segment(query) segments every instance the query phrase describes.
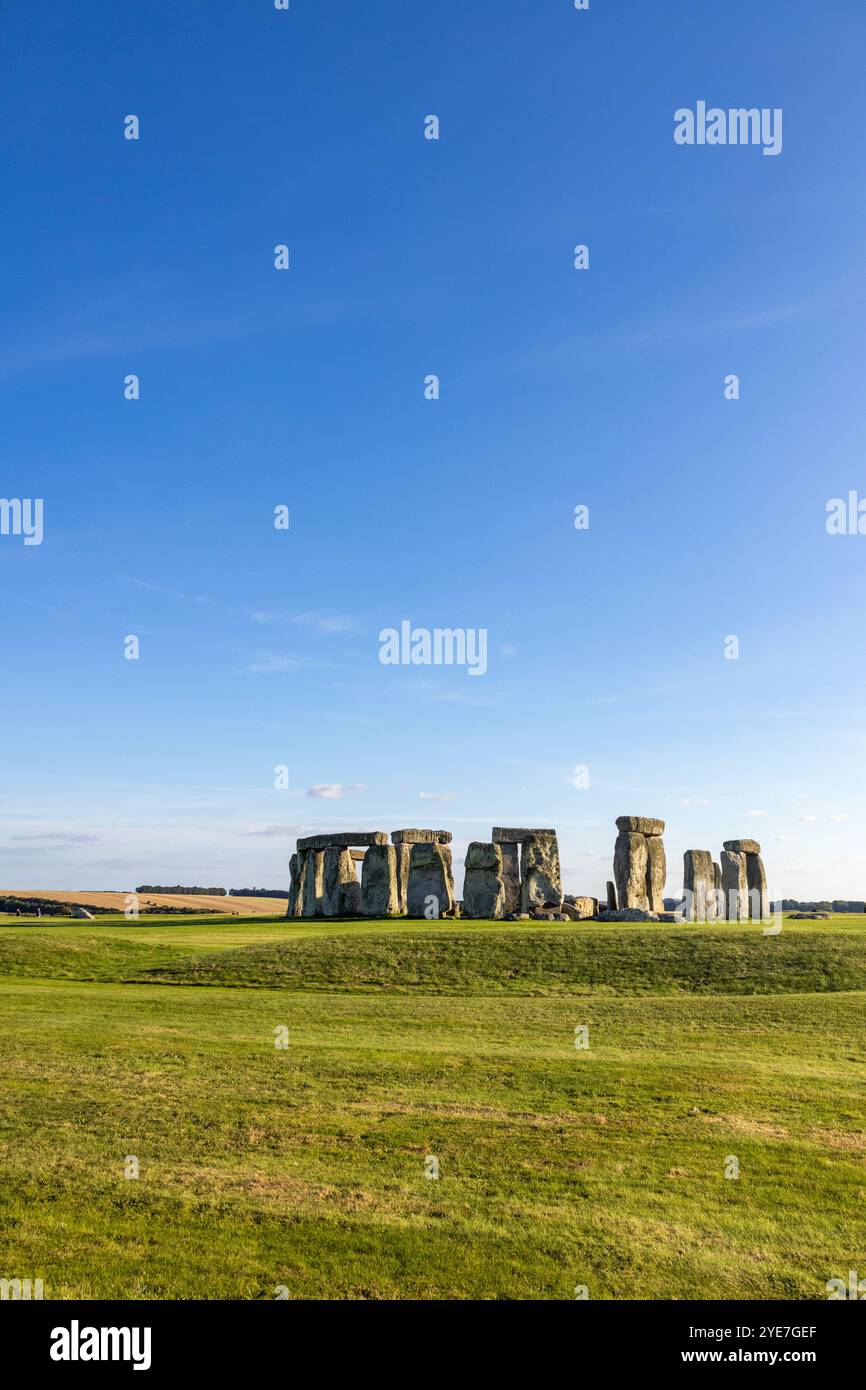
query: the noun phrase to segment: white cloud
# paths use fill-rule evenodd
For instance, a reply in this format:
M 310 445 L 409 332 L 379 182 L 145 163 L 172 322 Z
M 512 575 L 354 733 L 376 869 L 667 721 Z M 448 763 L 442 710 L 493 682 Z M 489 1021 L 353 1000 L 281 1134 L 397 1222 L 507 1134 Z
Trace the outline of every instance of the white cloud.
M 306 795 L 312 798 L 332 800 L 342 799 L 348 792 L 365 790 L 364 784 L 353 784 L 349 785 L 339 784 L 317 784 L 307 789 Z
M 449 801 L 454 799 L 453 794 L 447 793 L 433 793 L 422 791 L 419 794 L 420 799 L 430 801 Z

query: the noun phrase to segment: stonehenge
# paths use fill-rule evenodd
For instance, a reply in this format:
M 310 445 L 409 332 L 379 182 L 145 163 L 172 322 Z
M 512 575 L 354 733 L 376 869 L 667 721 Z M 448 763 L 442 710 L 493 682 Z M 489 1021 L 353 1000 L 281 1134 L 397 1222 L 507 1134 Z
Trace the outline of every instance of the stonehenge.
M 458 910 L 453 874 L 451 832 L 445 830 L 408 828 L 391 832 L 363 831 L 312 835 L 298 839 L 295 853 L 291 857 L 287 918 L 346 916 L 432 918 L 454 916 Z M 472 841 L 466 853 L 462 914 L 467 918 L 496 919 L 534 913 L 559 914 L 564 906 L 557 835 L 553 829 L 494 828 L 490 842 Z
M 767 880 L 759 843 L 752 839 L 726 840 L 718 862 L 714 861 L 710 852 L 705 850 L 689 850 L 684 853 L 684 893 L 686 918 L 691 921 L 721 920 L 734 921 L 766 921 L 770 915 Z
M 633 910 L 656 914 L 664 910 L 663 893 L 666 874 L 666 859 L 663 841 L 665 822 L 658 819 L 639 816 L 622 816 L 616 819 L 618 834 L 614 851 L 615 897 L 619 910 Z
M 607 881 L 605 898 L 564 896 L 557 833 L 551 828 L 494 827 L 489 841 L 472 841 L 467 847 L 462 901 L 456 899 L 450 831 L 409 827 L 392 831 L 348 831 L 300 837 L 291 858 L 287 918 L 348 917 L 433 919 L 461 915 L 467 919 L 584 921 L 601 917 L 613 920 L 761 921 L 771 916 L 767 880 L 759 842 L 747 838 L 726 840 L 717 861 L 709 850 L 691 849 L 684 853 L 683 917 L 667 915 L 663 896 L 667 869 L 664 842 L 665 821 L 631 814 L 617 818 L 612 880 Z

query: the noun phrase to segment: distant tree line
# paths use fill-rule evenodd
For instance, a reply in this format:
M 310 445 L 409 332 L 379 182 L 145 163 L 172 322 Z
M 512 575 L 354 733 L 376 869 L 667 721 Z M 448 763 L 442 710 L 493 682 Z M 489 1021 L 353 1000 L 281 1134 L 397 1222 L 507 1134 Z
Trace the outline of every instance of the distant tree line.
M 854 900 L 825 900 L 814 902 L 808 902 L 790 899 L 781 899 L 781 906 L 783 911 L 820 911 L 838 913 L 866 913 L 866 901 Z
M 140 894 L 144 893 L 155 894 L 227 896 L 227 889 L 220 887 L 183 886 L 179 885 L 170 886 L 158 885 L 140 885 L 134 891 Z
M 234 889 L 230 890 L 230 895 L 237 897 L 258 897 L 277 898 L 288 899 L 288 891 L 285 889 L 274 889 L 270 890 L 255 888 L 249 888 L 247 889 Z

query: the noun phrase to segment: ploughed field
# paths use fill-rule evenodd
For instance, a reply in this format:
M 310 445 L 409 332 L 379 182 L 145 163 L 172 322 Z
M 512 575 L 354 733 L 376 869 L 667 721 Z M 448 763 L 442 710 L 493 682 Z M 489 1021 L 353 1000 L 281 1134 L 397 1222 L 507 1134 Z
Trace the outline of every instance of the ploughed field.
M 571 1298 L 585 1284 L 591 1298 L 826 1298 L 826 1281 L 864 1263 L 862 1213 L 866 1192 L 866 916 L 792 923 L 774 938 L 758 927 L 432 922 L 337 923 L 207 917 L 126 922 L 0 919 L 0 1027 L 3 1057 L 0 1138 L 0 1277 L 42 1279 L 46 1298 L 298 1298 Z

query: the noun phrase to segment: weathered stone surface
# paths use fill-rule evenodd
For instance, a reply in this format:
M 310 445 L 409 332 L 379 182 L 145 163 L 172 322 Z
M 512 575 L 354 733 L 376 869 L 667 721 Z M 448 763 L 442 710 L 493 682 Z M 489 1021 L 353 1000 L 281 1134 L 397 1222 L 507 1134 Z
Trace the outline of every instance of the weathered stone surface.
M 621 831 L 616 840 L 614 852 L 614 872 L 619 910 L 630 909 L 648 912 L 647 885 L 648 857 L 647 842 L 644 835 L 637 832 Z
M 465 858 L 465 868 L 475 870 L 490 870 L 498 874 L 502 864 L 502 852 L 500 846 L 494 843 L 474 841 L 468 845 Z
M 725 920 L 726 914 L 724 892 L 721 867 L 719 863 L 714 860 L 713 865 L 714 883 L 716 902 L 716 918 L 719 920 Z
M 465 861 L 465 871 L 462 915 L 467 918 L 482 919 L 500 918 L 505 915 L 505 894 L 502 876 L 502 854 L 499 844 L 482 842 L 473 842 L 468 845 Z
M 322 912 L 324 916 L 337 917 L 355 915 L 360 912 L 361 887 L 357 879 L 354 860 L 349 849 L 330 848 L 323 851 L 323 881 Z
M 324 853 L 320 850 L 312 850 L 305 855 L 304 873 L 305 877 L 304 888 L 303 917 L 312 917 L 321 914 L 323 893 Z
M 286 916 L 292 918 L 300 916 L 302 911 L 302 902 L 300 890 L 301 884 L 301 877 L 300 873 L 303 856 L 296 853 L 290 857 L 290 885 Z
M 749 914 L 752 920 L 764 920 L 770 917 L 770 911 L 766 873 L 760 854 L 751 852 L 746 854 L 746 868 Z
M 658 922 L 676 924 L 684 924 L 686 919 L 683 914 L 675 912 L 663 912 L 658 915 Z
M 689 850 L 684 853 L 684 881 L 685 915 L 688 921 L 716 920 L 717 910 L 712 853 L 704 850 Z
M 361 913 L 370 917 L 386 917 L 398 914 L 397 863 L 395 847 L 386 843 L 371 846 L 367 851 L 362 868 L 361 893 Z
M 555 908 L 558 912 L 563 901 L 560 864 L 557 838 L 554 832 L 532 835 L 522 841 L 521 879 L 521 906 L 524 911 L 530 911 L 534 908 Z
M 664 886 L 667 874 L 665 849 L 661 834 L 646 836 L 647 852 L 647 873 L 646 884 L 648 909 L 653 912 L 662 912 L 664 908 Z
M 504 888 L 506 914 L 519 912 L 521 899 L 520 880 L 519 847 L 517 842 L 504 842 L 499 842 L 502 859 L 502 868 L 501 872 Z
M 297 848 L 299 852 L 309 850 L 323 850 L 327 848 L 347 848 L 353 846 L 370 846 L 387 844 L 388 838 L 384 832 L 358 831 L 360 832 L 341 832 L 330 834 L 320 834 L 302 838 L 297 840 Z
M 398 913 L 405 914 L 407 910 L 407 898 L 409 867 L 411 851 L 411 845 L 401 842 L 395 846 L 397 877 Z
M 663 834 L 665 829 L 665 822 L 659 819 L 639 816 L 622 816 L 616 819 L 617 829 L 621 832 L 629 832 L 642 834 L 646 836 L 659 836 Z
M 454 907 L 454 889 L 451 850 L 449 846 L 437 843 L 416 843 L 411 846 L 407 894 L 407 912 L 410 917 L 441 917 L 452 914 Z
M 648 911 L 632 908 L 624 908 L 616 911 L 605 913 L 604 918 L 605 921 L 620 921 L 624 922 L 635 921 L 659 921 L 659 915 Z
M 366 851 L 363 849 L 351 849 L 349 852 L 355 862 L 363 862 Z
M 589 896 L 576 896 L 569 902 L 563 902 L 561 913 L 570 920 L 587 920 L 598 916 L 599 910 L 599 900 Z
M 516 843 L 521 844 L 531 837 L 556 837 L 556 831 L 551 829 L 508 828 L 495 827 L 492 832 L 492 840 L 496 843 Z
M 82 905 L 78 904 L 73 907 L 72 916 L 77 919 L 84 919 L 93 920 L 95 915 Z
M 414 829 L 410 828 L 391 832 L 391 842 L 395 844 L 434 843 L 450 844 L 452 840 L 452 832 L 444 830 Z
M 761 848 L 760 843 L 753 839 L 737 839 L 723 842 L 723 848 L 727 851 L 734 853 L 753 854 L 761 854 Z
M 748 920 L 748 898 L 746 860 L 746 854 L 723 850 L 720 857 L 727 920 L 735 920 L 744 921 Z
M 616 911 L 618 906 L 617 901 L 617 893 L 615 884 L 611 881 L 607 881 L 606 889 L 607 897 L 607 911 Z

